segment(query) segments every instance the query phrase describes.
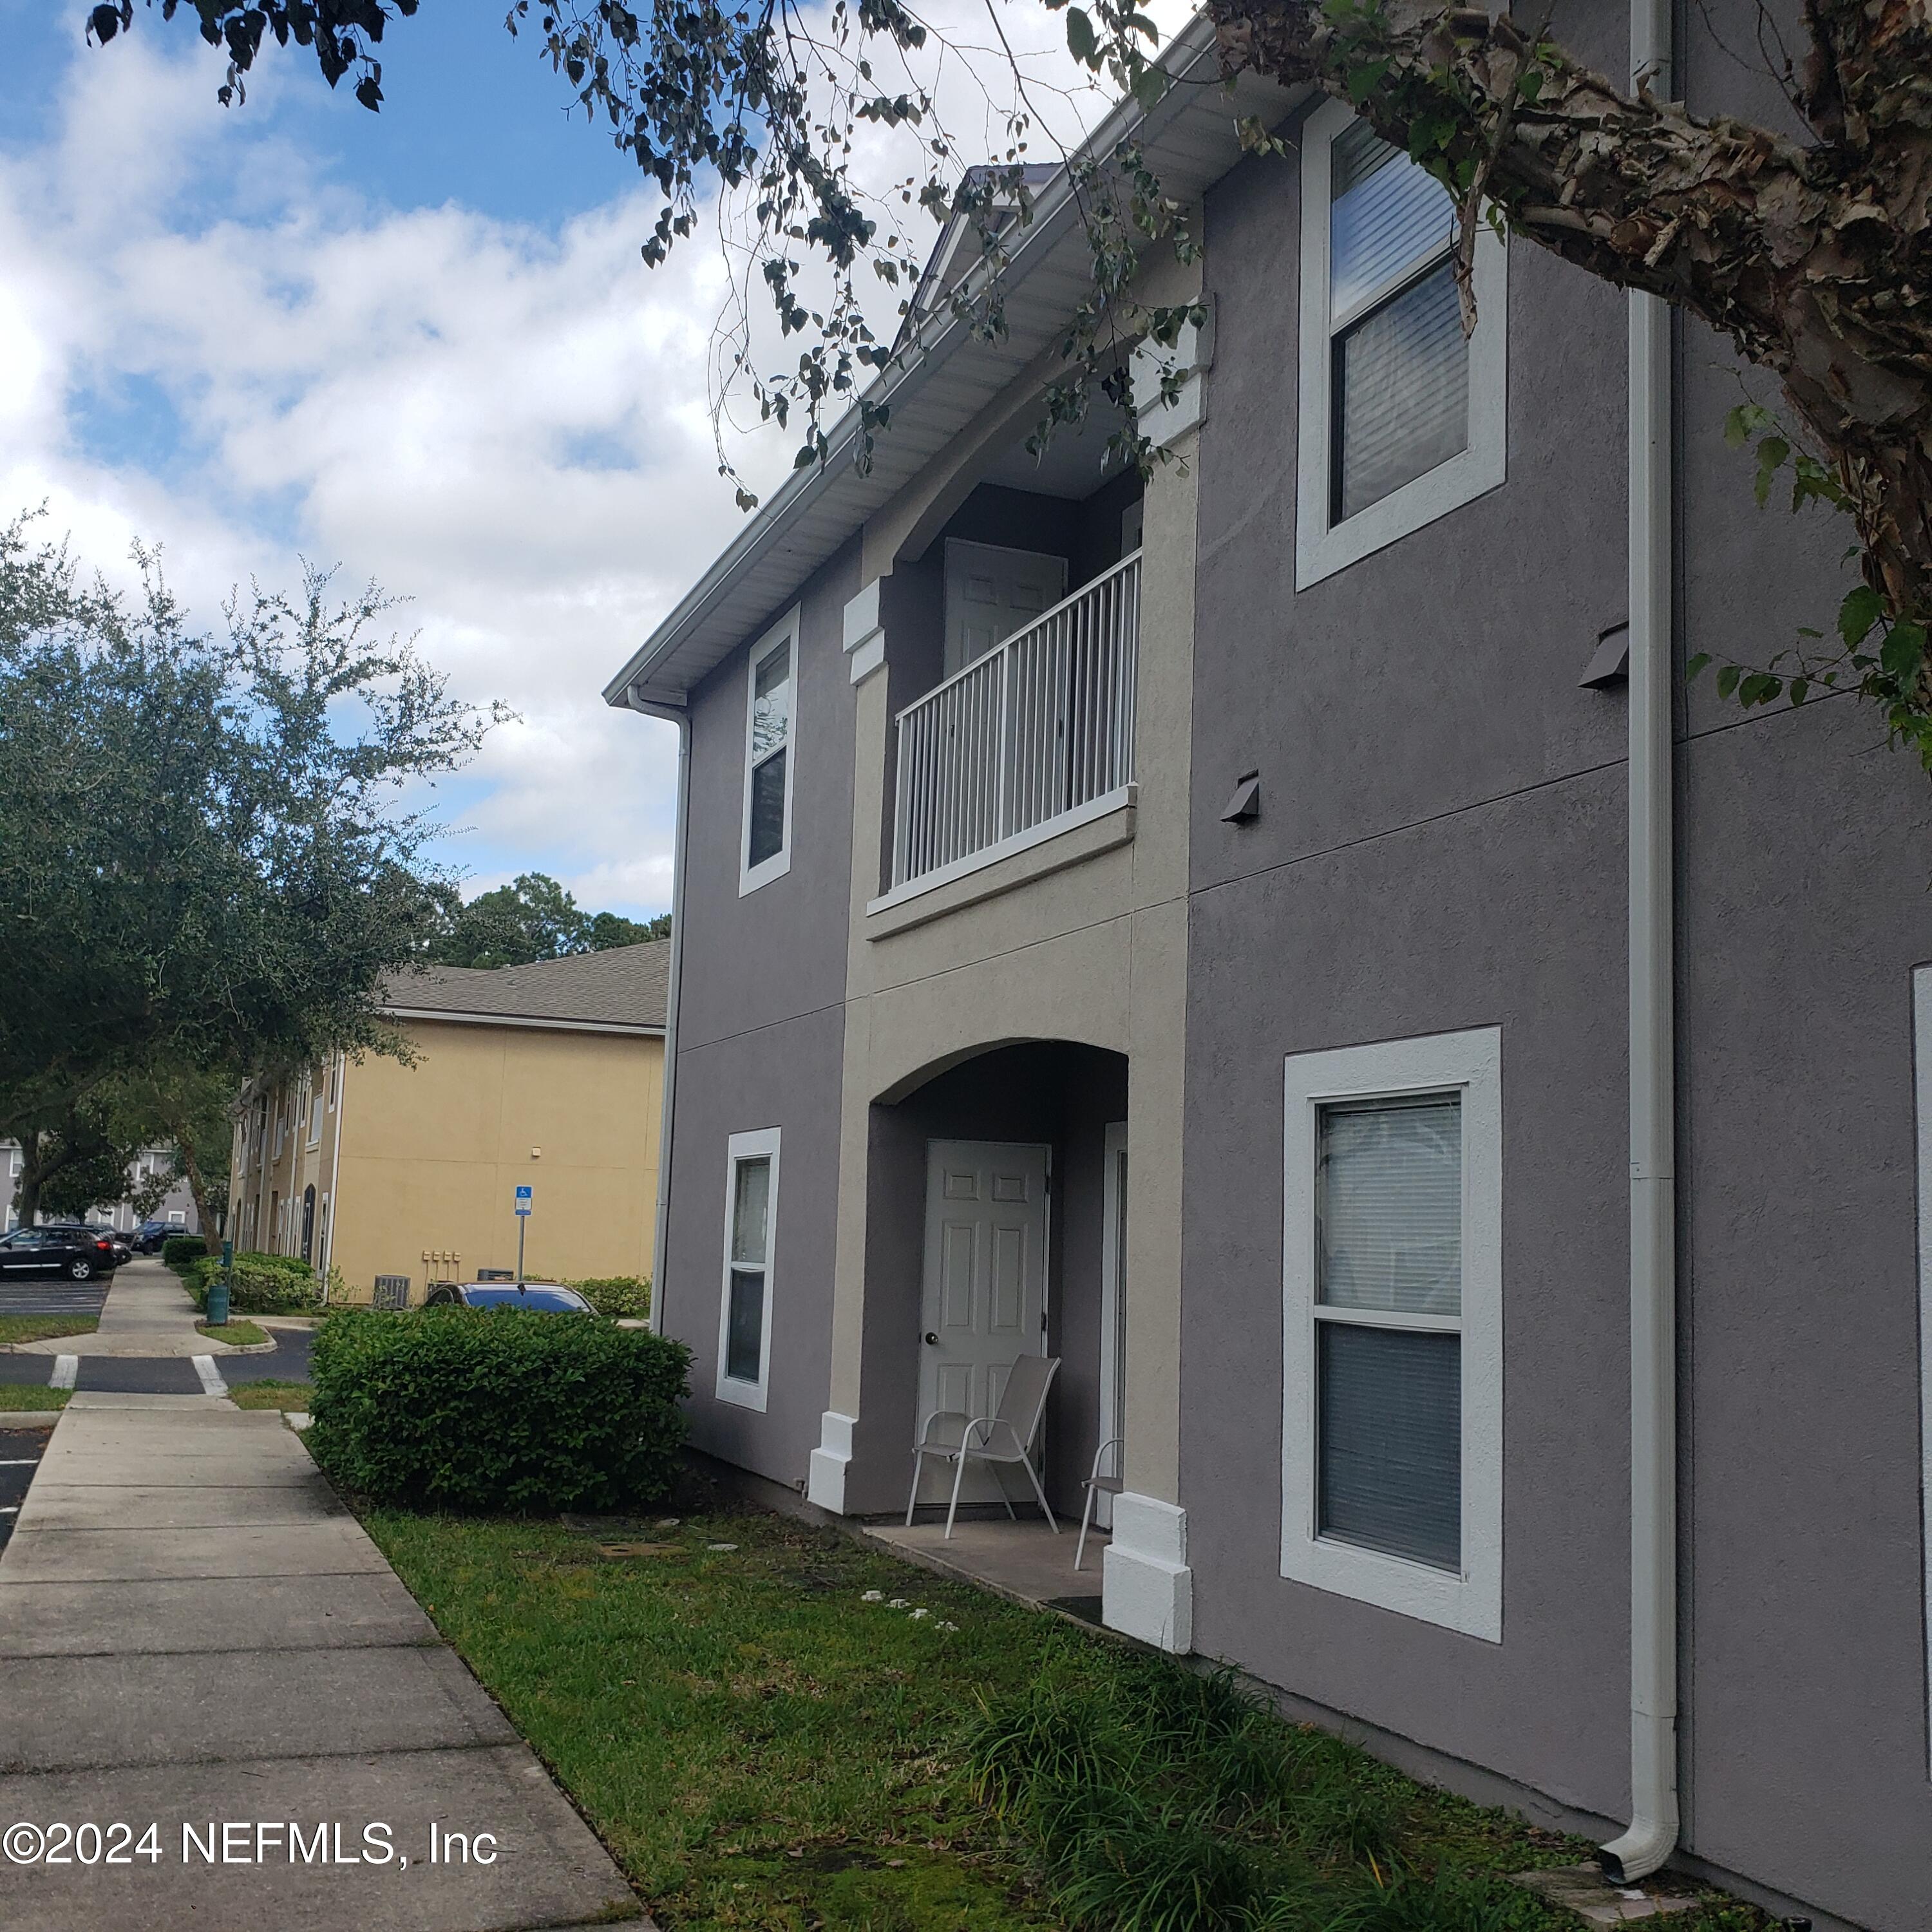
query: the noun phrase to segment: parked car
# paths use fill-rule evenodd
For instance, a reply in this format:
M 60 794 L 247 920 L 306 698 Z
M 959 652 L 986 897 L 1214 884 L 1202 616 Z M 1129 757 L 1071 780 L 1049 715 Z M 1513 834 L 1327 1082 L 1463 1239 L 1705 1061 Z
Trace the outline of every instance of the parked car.
M 112 1226 L 86 1223 L 86 1232 L 106 1236 L 113 1244 L 116 1267 L 124 1265 L 132 1258 L 133 1250 L 129 1237 Z
M 0 1280 L 38 1274 L 58 1274 L 79 1282 L 111 1275 L 117 1264 L 114 1238 L 104 1232 L 80 1226 L 52 1226 L 16 1229 L 0 1238 Z
M 425 1306 L 464 1306 L 486 1309 L 520 1308 L 539 1312 L 595 1313 L 591 1304 L 576 1291 L 555 1284 L 474 1282 L 458 1284 L 441 1284 L 430 1292 Z
M 190 1232 L 180 1222 L 152 1220 L 143 1222 L 132 1238 L 134 1251 L 145 1256 L 159 1253 L 165 1241 L 172 1236 L 184 1235 Z

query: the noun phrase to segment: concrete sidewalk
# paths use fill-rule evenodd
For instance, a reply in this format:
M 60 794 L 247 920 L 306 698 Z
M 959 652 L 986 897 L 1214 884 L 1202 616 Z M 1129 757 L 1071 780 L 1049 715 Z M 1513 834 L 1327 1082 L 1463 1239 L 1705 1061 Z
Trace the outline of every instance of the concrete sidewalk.
M 10 1932 L 160 1932 L 300 1928 L 305 1932 L 495 1932 L 577 1925 L 635 1913 L 634 1898 L 608 1854 L 433 1627 L 274 1412 L 243 1412 L 208 1397 L 76 1396 L 64 1412 L 0 1561 L 0 1852 L 18 1852 L 8 1827 L 127 1824 L 134 1849 L 157 1831 L 130 1864 L 0 1862 L 0 1923 Z M 494 1862 L 430 1862 L 432 1832 L 494 1835 Z M 225 1826 L 226 1858 L 202 1852 Z
M 138 1256 L 114 1274 L 95 1332 L 16 1345 L 16 1352 L 56 1355 L 163 1358 L 223 1354 L 226 1347 L 196 1333 L 195 1324 L 200 1318 L 178 1276 L 156 1258 Z

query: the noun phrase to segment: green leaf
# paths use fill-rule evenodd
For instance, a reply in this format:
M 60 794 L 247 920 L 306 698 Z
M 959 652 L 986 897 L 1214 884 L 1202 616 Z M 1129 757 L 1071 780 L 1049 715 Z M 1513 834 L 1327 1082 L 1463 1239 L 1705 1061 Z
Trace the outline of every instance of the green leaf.
M 1166 74 L 1159 66 L 1149 64 L 1134 76 L 1132 89 L 1135 99 L 1144 111 L 1150 111 L 1162 100 L 1168 89 L 1168 80 Z
M 1802 676 L 1791 679 L 1788 694 L 1793 706 L 1802 705 L 1805 700 L 1810 689 L 1810 680 Z
M 1736 690 L 1742 671 L 1741 667 L 1732 664 L 1720 668 L 1717 675 L 1716 686 L 1719 698 L 1729 700 Z
M 1091 67 L 1097 65 L 1096 53 L 1097 40 L 1091 18 L 1082 8 L 1069 7 L 1066 19 L 1066 37 L 1069 50 L 1075 58 Z
M 1927 634 L 1923 626 L 1912 620 L 1902 620 L 1893 625 L 1880 650 L 1880 663 L 1883 671 L 1902 682 L 1915 676 L 1924 658 Z
M 1747 707 L 1771 703 L 1783 689 L 1783 680 L 1767 672 L 1754 672 L 1744 677 L 1738 688 L 1738 700 Z
M 1346 86 L 1350 100 L 1358 107 L 1366 101 L 1379 85 L 1388 70 L 1390 62 L 1385 59 L 1366 64 L 1352 70 L 1348 75 Z
M 1540 70 L 1532 68 L 1522 74 L 1519 80 L 1517 90 L 1522 99 L 1533 104 L 1539 99 L 1544 82 L 1544 78 Z
M 1883 600 L 1880 592 L 1870 585 L 1861 584 L 1848 592 L 1841 603 L 1838 618 L 1838 632 L 1847 646 L 1855 648 L 1862 641 L 1883 614 Z
M 1709 664 L 1712 661 L 1709 653 L 1699 652 L 1691 656 L 1687 662 L 1685 672 L 1687 682 L 1693 680 L 1698 677 Z

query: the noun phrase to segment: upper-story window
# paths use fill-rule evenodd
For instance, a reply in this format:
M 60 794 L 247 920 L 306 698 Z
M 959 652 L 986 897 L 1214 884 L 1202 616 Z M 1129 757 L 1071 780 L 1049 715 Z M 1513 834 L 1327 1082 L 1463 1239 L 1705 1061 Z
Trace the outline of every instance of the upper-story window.
M 1480 322 L 1466 339 L 1452 265 L 1456 214 L 1449 193 L 1430 174 L 1378 136 L 1343 102 L 1330 101 L 1309 118 L 1302 142 L 1302 227 L 1297 578 L 1300 587 L 1321 580 L 1502 482 L 1504 471 L 1507 245 L 1485 226 L 1478 235 L 1473 279 Z
M 796 609 L 752 647 L 748 667 L 740 892 L 748 892 L 788 871 L 790 843 L 796 708 L 798 614 Z

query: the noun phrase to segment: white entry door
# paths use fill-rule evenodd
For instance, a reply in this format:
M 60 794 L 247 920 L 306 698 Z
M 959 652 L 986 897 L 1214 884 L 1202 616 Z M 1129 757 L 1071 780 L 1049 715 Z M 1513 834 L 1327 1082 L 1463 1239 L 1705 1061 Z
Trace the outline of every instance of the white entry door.
M 951 676 L 1060 602 L 1066 593 L 1066 561 L 1059 556 L 949 538 L 946 550 L 944 586 L 946 630 L 944 674 Z
M 920 1354 L 919 1426 L 938 1410 L 988 1417 L 997 1408 L 1012 1364 L 1022 1353 L 1042 1354 L 1045 1342 L 1048 1150 L 1043 1145 L 935 1140 L 929 1143 Z M 982 1468 L 969 1472 L 961 1495 L 975 1500 L 998 1499 L 997 1479 Z M 938 1463 L 931 1463 L 932 1492 L 942 1493 Z

